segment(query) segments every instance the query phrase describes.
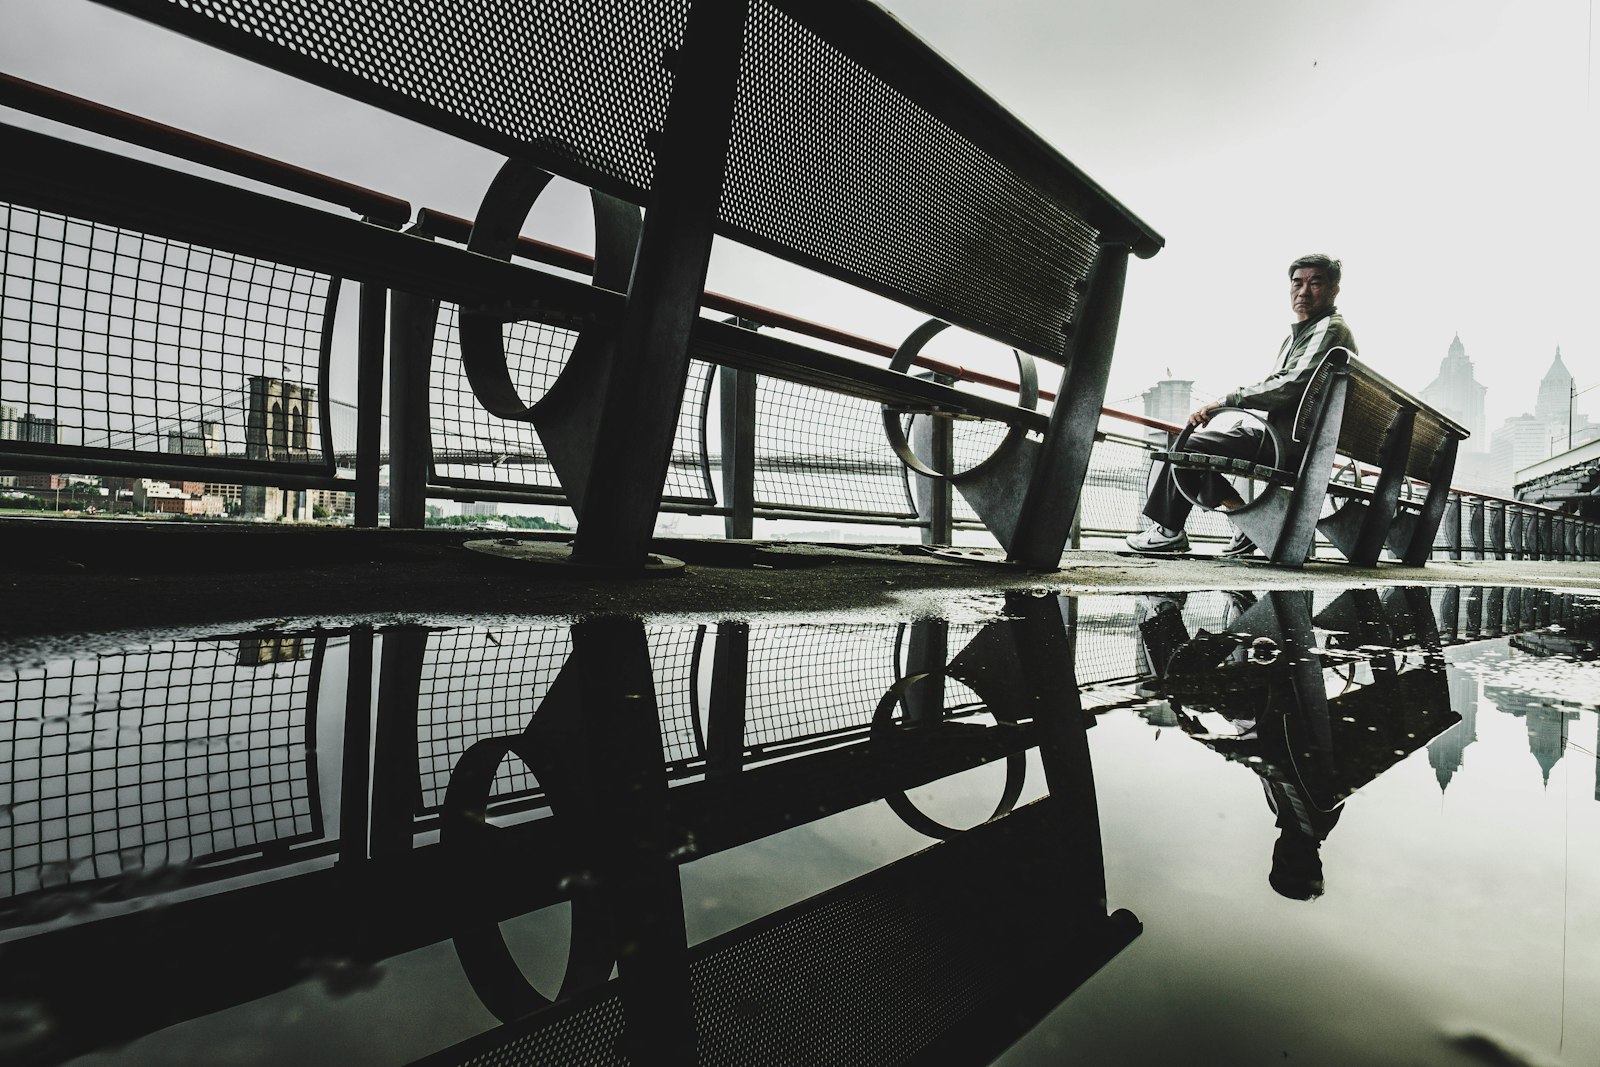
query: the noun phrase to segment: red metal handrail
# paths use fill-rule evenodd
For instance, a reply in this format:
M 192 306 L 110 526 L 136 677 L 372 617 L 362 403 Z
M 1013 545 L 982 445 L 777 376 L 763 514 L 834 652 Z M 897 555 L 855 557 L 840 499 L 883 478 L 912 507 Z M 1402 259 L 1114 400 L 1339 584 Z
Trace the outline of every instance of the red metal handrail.
M 398 226 L 410 217 L 410 205 L 404 200 L 126 112 L 0 72 L 0 104 L 100 134 L 345 207 L 375 221 Z

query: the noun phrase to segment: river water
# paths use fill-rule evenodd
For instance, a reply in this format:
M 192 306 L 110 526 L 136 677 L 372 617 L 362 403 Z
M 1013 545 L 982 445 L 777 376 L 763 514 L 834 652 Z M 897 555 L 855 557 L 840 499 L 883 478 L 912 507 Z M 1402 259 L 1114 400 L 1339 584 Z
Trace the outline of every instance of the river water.
M 1397 586 L 1386 590 L 963 596 L 937 618 L 540 619 L 328 626 L 88 638 L 0 663 L 0 1062 L 110 1064 L 982 1064 L 1592 1064 L 1600 1061 L 1600 780 L 1600 601 L 1552 590 Z

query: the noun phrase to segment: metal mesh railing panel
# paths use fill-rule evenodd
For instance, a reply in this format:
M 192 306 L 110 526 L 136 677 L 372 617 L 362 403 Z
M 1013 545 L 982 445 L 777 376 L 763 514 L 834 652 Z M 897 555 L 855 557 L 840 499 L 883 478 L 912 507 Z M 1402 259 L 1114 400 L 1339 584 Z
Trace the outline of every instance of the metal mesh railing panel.
M 111 654 L 51 661 L 41 666 L 0 667 L 0 768 L 0 897 L 11 898 L 54 887 L 148 873 L 164 867 L 208 862 L 316 839 L 322 831 L 311 753 L 316 699 L 314 647 L 308 638 L 273 636 L 231 642 L 173 641 Z
M 451 777 L 462 754 L 480 740 L 522 734 L 573 650 L 569 627 L 459 628 L 430 634 L 425 657 L 418 712 L 418 752 L 423 814 L 439 810 Z M 689 761 L 700 756 L 693 718 L 693 669 L 702 627 L 659 627 L 647 631 L 665 758 L 670 763 Z M 534 773 L 519 760 L 509 756 L 502 764 L 489 793 L 490 804 L 531 796 L 541 789 Z
M 1093 447 L 1080 501 L 1080 528 L 1091 534 L 1120 534 L 1140 530 L 1150 522 L 1143 514 L 1153 471 L 1151 452 L 1166 447 L 1165 435 L 1145 443 L 1126 435 L 1133 427 L 1118 420 L 1108 418 L 1103 420 L 1102 430 L 1113 434 L 1097 441 Z M 1192 514 L 1186 528 L 1192 538 L 1229 538 L 1233 531 L 1222 515 L 1197 508 Z
M 461 359 L 458 306 L 441 303 L 435 331 L 434 351 L 428 389 L 432 447 L 432 483 L 440 485 L 559 492 L 563 489 L 532 423 L 498 418 L 485 410 L 475 398 Z M 710 503 L 715 501 L 705 450 L 706 395 L 713 371 L 712 365 L 693 359 L 680 411 L 664 493 L 666 501 Z M 503 326 L 508 368 L 522 398 L 532 405 L 547 393 L 565 367 L 578 333 L 574 331 L 532 321 L 511 323 Z
M 895 299 L 1041 356 L 1063 359 L 1067 324 L 1095 253 L 1097 232 L 1043 190 L 992 157 L 919 104 L 766 1 L 751 5 L 720 213 L 723 221 L 757 244 L 789 250 Z
M 970 470 L 990 456 L 1001 444 L 1010 429 L 1006 424 L 988 420 L 958 420 L 953 422 L 951 435 L 953 470 L 959 472 Z M 980 522 L 976 513 L 958 491 L 953 496 L 953 517 L 956 522 Z
M 32 446 L 64 446 L 85 450 L 71 460 L 79 470 L 92 469 L 94 455 L 181 456 L 212 466 L 248 468 L 261 462 L 300 463 L 331 469 L 332 459 L 323 449 L 318 393 L 332 282 L 329 276 L 17 205 L 0 205 L 0 451 L 30 451 Z
M 755 495 L 757 507 L 846 512 L 890 518 L 914 519 L 916 515 L 904 466 L 886 441 L 880 404 L 764 375 L 758 379 L 756 404 Z

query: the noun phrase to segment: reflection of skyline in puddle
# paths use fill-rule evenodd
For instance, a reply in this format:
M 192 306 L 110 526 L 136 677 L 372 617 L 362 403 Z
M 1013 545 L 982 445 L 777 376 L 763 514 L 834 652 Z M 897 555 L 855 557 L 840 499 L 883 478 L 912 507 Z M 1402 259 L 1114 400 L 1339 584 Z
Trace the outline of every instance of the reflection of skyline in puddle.
M 482 904 L 506 916 L 503 944 L 547 996 L 577 972 L 603 982 L 611 961 L 561 960 L 579 911 L 560 917 L 608 882 L 573 842 L 602 837 L 584 777 L 659 775 L 666 821 L 640 881 L 658 886 L 672 870 L 694 995 L 769 932 L 794 953 L 844 966 L 818 920 L 888 895 L 943 931 L 892 946 L 851 935 L 881 956 L 952 941 L 945 971 L 971 979 L 991 963 L 974 919 L 1008 871 L 1075 824 L 1073 855 L 1090 855 L 1088 894 L 1132 910 L 1147 931 L 1128 947 L 1090 951 L 1105 910 L 1038 937 L 1085 969 L 1069 982 L 1015 948 L 1016 978 L 990 977 L 1014 996 L 1031 988 L 1054 997 L 1033 1018 L 1060 1005 L 1014 1056 L 1063 1027 L 1064 1040 L 1091 1042 L 1100 1025 L 1083 1017 L 1125 982 L 1185 963 L 1204 947 L 1235 968 L 1229 995 L 1270 999 L 1258 976 L 1275 972 L 1168 920 L 1190 912 L 1190 889 L 1209 901 L 1217 920 L 1251 943 L 1226 902 L 1301 908 L 1279 917 L 1292 928 L 1330 937 L 1326 915 L 1346 925 L 1335 943 L 1368 974 L 1374 949 L 1360 924 L 1385 927 L 1369 856 L 1389 853 L 1447 786 L 1452 810 L 1539 819 L 1569 786 L 1591 668 L 1580 657 L 1594 607 L 1583 599 L 1528 591 L 1411 590 L 1338 595 L 1264 594 L 995 600 L 990 623 L 537 623 L 451 628 L 387 628 L 169 640 L 140 649 L 0 670 L 10 795 L 0 798 L 0 939 L 14 961 L 45 953 L 90 917 L 115 923 L 152 904 L 179 946 L 176 960 L 203 951 L 190 941 L 197 915 L 217 929 L 238 924 L 247 906 L 281 913 L 237 955 L 254 975 L 185 981 L 164 992 L 174 1006 L 112 1026 L 68 1013 L 86 1046 L 184 1020 L 202 985 L 247 1011 L 308 974 L 360 1018 L 381 1010 L 364 991 L 420 990 L 455 974 L 450 1021 L 424 1034 L 371 1038 L 371 1062 L 400 1062 L 492 1029 L 483 1005 L 514 1018 L 533 1002 L 495 990 L 458 923 L 425 912 L 458 906 L 462 862 L 436 857 L 449 794 L 476 772 L 485 828 L 499 827 L 523 857 L 484 859 Z M 584 687 L 645 679 L 655 708 L 647 754 L 634 740 L 621 770 L 592 754 L 551 763 L 552 747 L 621 745 L 621 733 L 591 726 L 550 727 L 536 745 L 511 742 L 585 670 Z M 1321 811 L 1339 830 L 1300 819 L 1321 840 L 1327 893 L 1287 892 L 1268 875 L 1285 823 Z M 1094 766 L 1067 772 L 1040 756 L 1037 714 L 1058 714 L 1081 687 Z M 968 990 L 977 1021 L 943 1008 L 983 1063 L 1028 1025 L 997 1026 L 994 1004 Z M 1152 671 L 1152 620 L 1174 611 L 1187 652 L 1187 682 Z M 761 1019 L 771 1041 L 807 1016 L 795 1005 L 737 997 L 725 1026 Z M 1448 855 L 1464 881 L 1484 878 L 1504 829 Z M 1020 875 L 1010 911 L 1030 931 L 1042 920 Z M 574 672 L 573 648 L 604 632 L 608 650 Z M 1545 834 L 1509 846 L 1549 869 Z M 1387 861 L 1415 896 L 1418 865 L 1399 852 Z M 318 1023 L 324 1040 L 357 1040 L 335 1012 Z M 951 885 L 960 909 L 918 895 L 924 882 Z M 672 1033 L 703 1007 L 653 1014 Z M 462 961 L 420 961 L 453 936 Z M 846 1025 L 836 1006 L 811 1017 L 813 1027 Z M 380 709 L 368 725 L 344 710 L 370 702 Z M 1464 824 L 1443 820 L 1430 831 L 1455 841 Z M 591 810 L 589 829 L 573 838 L 574 810 Z M 1050 868 L 1061 885 L 1081 884 L 1072 867 Z M 973 865 L 996 872 L 959 889 Z M 6 997 L 28 996 L 27 983 L 6 982 Z M 1600 877 L 1580 876 L 1580 891 L 1594 896 Z

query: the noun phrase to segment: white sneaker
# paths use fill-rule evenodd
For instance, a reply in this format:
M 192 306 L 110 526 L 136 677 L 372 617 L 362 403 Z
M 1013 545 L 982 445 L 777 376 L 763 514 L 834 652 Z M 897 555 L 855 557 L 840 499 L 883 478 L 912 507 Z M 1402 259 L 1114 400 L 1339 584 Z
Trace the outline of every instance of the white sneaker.
M 1231 541 L 1221 550 L 1220 555 L 1224 557 L 1233 558 L 1250 557 L 1258 554 L 1258 549 L 1254 542 L 1244 533 L 1236 530 Z
M 1170 531 L 1158 524 L 1154 524 L 1145 530 L 1129 536 L 1124 541 L 1132 551 L 1148 554 L 1185 553 L 1190 552 L 1190 542 L 1184 530 Z

